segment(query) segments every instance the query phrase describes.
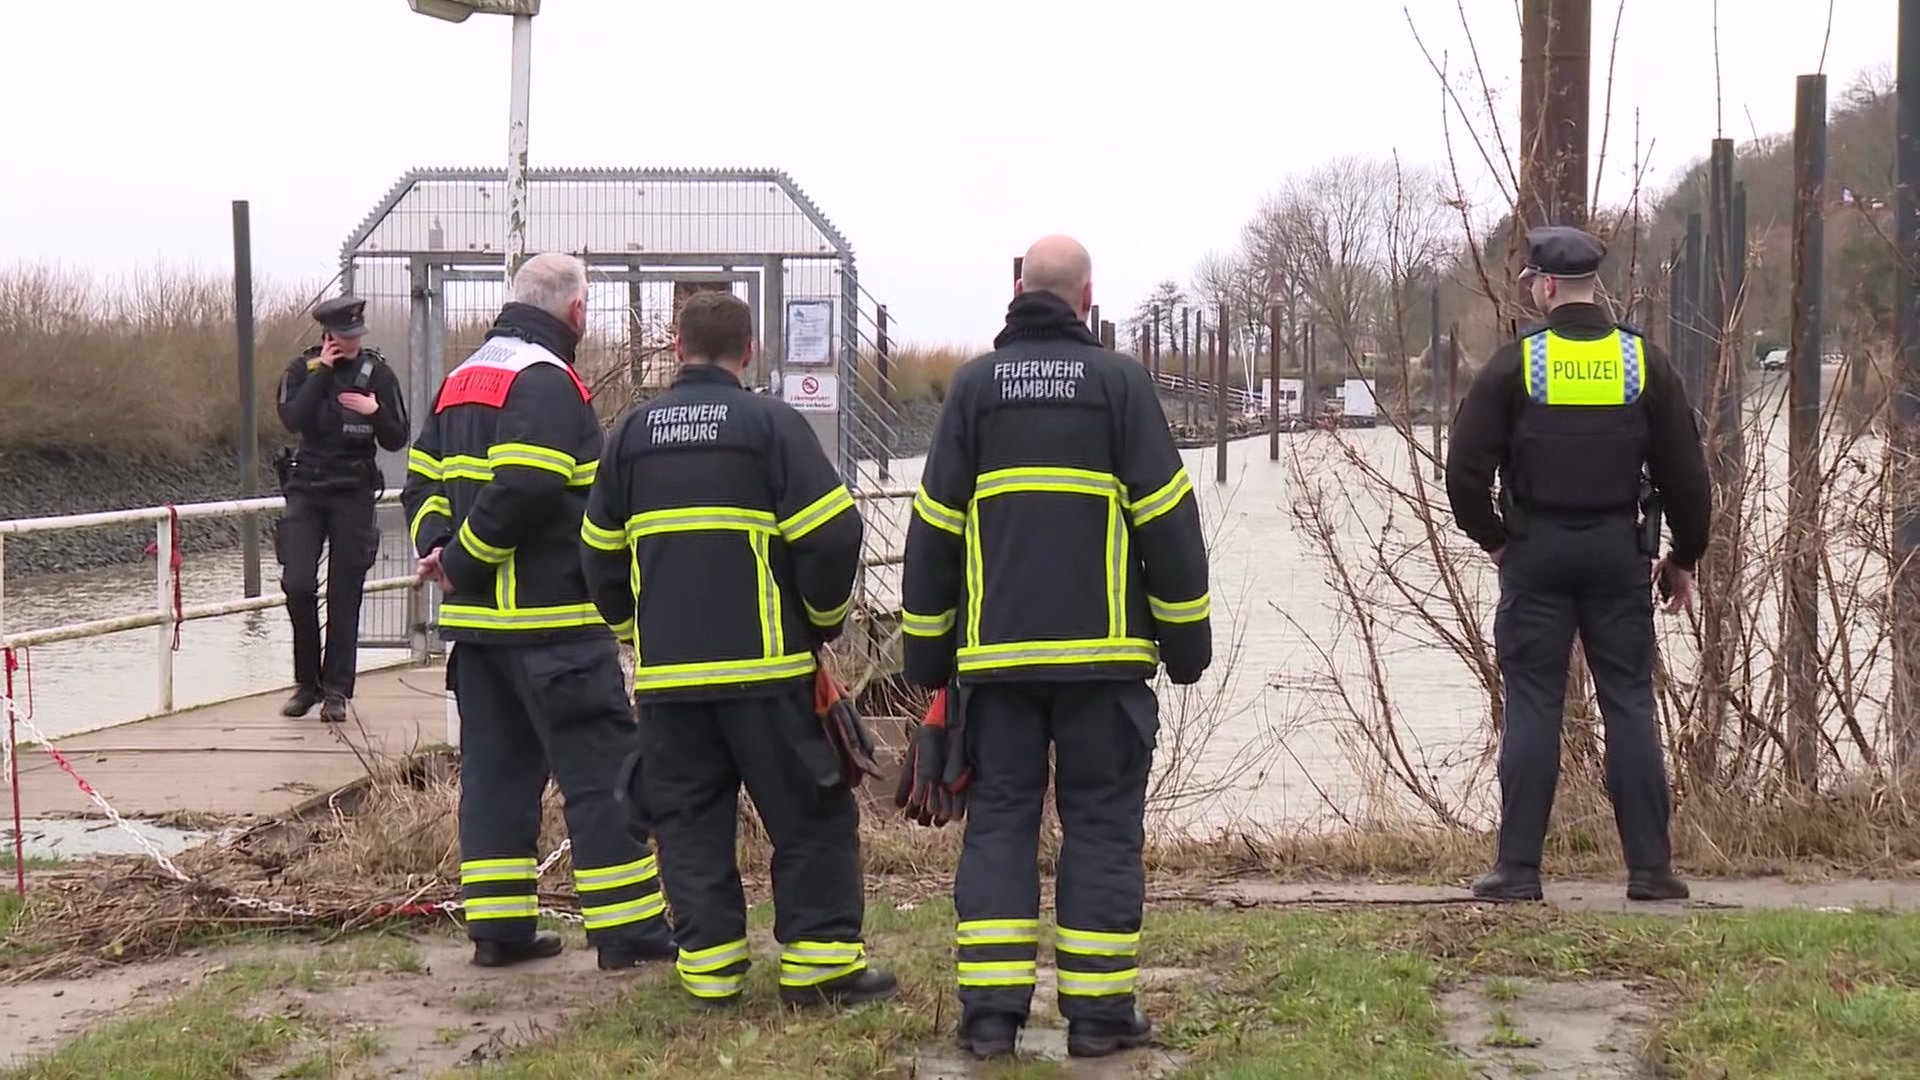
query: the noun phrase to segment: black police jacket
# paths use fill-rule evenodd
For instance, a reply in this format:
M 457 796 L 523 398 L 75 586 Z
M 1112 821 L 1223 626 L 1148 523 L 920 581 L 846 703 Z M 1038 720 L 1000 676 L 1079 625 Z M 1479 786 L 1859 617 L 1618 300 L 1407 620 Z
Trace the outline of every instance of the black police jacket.
M 603 619 L 632 635 L 636 652 L 635 695 L 643 700 L 712 699 L 774 692 L 813 678 L 816 648 L 840 634 L 849 610 L 865 531 L 854 501 L 804 417 L 782 400 L 750 393 L 727 369 L 688 364 L 662 395 L 627 412 L 614 424 L 581 528 L 589 587 Z
M 1139 362 L 1104 349 L 1066 303 L 1050 294 L 1025 294 L 1013 300 L 994 352 L 967 362 L 953 378 L 914 501 L 903 570 L 905 673 L 921 686 L 1001 680 L 1063 681 L 1152 678 L 1160 660 L 1175 683 L 1195 682 L 1211 661 L 1209 571 L 1197 503 L 1153 384 Z
M 609 630 L 589 599 L 581 567 L 580 522 L 601 452 L 602 431 L 590 403 L 590 392 L 571 367 L 578 338 L 561 321 L 530 305 L 507 304 L 480 348 L 446 376 L 412 449 L 402 499 L 415 548 L 422 556 L 437 549 L 452 589 L 440 606 L 440 636 L 453 641 L 512 643 L 607 635 Z
M 398 452 L 406 446 L 410 425 L 400 381 L 382 355 L 373 348 L 363 348 L 357 357 L 328 366 L 317 361 L 321 350 L 313 346 L 289 363 L 278 390 L 278 413 L 284 427 L 298 438 L 293 468 L 284 481 L 288 493 L 357 490 L 372 491 L 380 483 L 374 460 L 377 448 Z M 351 412 L 339 403 L 340 394 L 361 390 L 373 394 L 379 407 L 370 417 Z
M 1523 511 L 1574 517 L 1632 513 L 1643 466 L 1659 498 L 1672 535 L 1671 558 L 1676 566 L 1691 570 L 1707 549 L 1712 489 L 1696 420 L 1684 388 L 1663 352 L 1636 330 L 1621 325 L 1595 304 L 1566 304 L 1554 310 L 1546 321 L 1495 352 L 1473 381 L 1455 419 L 1446 468 L 1447 493 L 1458 527 L 1485 550 L 1496 551 L 1508 541 L 1507 524 L 1494 505 L 1494 479 Z

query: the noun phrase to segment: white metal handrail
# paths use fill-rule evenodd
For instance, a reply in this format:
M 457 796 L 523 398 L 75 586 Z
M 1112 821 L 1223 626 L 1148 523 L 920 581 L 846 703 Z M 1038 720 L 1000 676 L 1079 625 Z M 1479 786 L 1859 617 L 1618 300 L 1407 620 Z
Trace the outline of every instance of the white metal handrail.
M 182 607 L 178 612 L 174 606 L 172 561 L 177 538 L 174 533 L 175 521 L 233 518 L 284 510 L 284 496 L 185 504 L 83 514 L 0 520 L 0 646 L 8 649 L 78 640 L 137 629 L 157 628 L 159 712 L 171 712 L 174 707 L 174 679 L 172 639 L 174 624 L 282 607 L 286 603 L 284 594 L 277 590 L 268 595 Z M 139 523 L 155 523 L 155 606 L 147 612 L 7 633 L 5 539 L 9 537 Z M 414 588 L 411 575 L 370 580 L 364 587 L 366 594 Z M 904 499 L 914 495 L 909 487 L 852 492 L 857 501 Z M 398 505 L 398 492 L 385 492 L 377 499 L 378 505 Z M 889 555 L 863 559 L 863 566 L 894 561 Z

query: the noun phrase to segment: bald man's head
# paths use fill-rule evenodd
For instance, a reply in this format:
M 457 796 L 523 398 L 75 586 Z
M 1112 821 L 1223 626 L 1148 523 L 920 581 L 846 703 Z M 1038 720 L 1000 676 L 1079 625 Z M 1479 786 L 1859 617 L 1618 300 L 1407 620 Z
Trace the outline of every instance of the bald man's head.
M 1072 306 L 1077 314 L 1083 318 L 1090 312 L 1092 304 L 1090 255 L 1080 243 L 1065 235 L 1056 234 L 1042 238 L 1030 247 L 1023 258 L 1018 292 L 1043 292 L 1055 295 Z

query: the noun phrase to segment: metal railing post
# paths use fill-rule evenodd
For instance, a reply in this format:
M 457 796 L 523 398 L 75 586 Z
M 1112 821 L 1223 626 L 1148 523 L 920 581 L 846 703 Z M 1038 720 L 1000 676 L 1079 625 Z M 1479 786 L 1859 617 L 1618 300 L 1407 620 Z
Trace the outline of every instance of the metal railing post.
M 173 655 L 172 651 L 173 613 L 171 582 L 171 568 L 175 539 L 170 518 L 163 517 L 156 524 L 156 606 L 161 621 L 156 629 L 159 713 L 173 712 Z

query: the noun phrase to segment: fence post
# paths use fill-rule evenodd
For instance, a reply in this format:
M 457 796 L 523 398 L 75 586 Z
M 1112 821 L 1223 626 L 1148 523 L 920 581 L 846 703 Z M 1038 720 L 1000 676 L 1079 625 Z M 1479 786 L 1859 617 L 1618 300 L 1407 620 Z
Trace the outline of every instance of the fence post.
M 259 441 L 255 379 L 255 332 L 250 230 L 250 206 L 245 199 L 232 202 L 237 376 L 239 415 L 236 435 L 240 498 L 251 498 L 258 494 L 258 472 L 257 457 Z M 243 595 L 249 599 L 262 595 L 259 515 L 251 512 L 242 515 L 240 524 L 243 566 Z
M 1149 344 L 1149 370 L 1152 376 L 1157 380 L 1161 372 L 1160 361 L 1160 313 L 1157 307 L 1151 308 L 1151 326 Z
M 1198 343 L 1198 327 L 1193 327 L 1194 332 L 1190 339 L 1190 309 L 1183 308 L 1181 312 L 1180 329 L 1180 348 L 1182 371 L 1182 394 L 1186 426 L 1191 429 L 1195 422 L 1195 395 L 1193 376 L 1193 349 Z
M 1115 350 L 1116 340 L 1115 325 L 1110 321 L 1102 321 L 1098 322 L 1098 332 L 1102 347 L 1110 351 Z
M 1435 481 L 1444 479 L 1441 433 L 1442 416 L 1441 397 L 1441 301 L 1440 288 L 1437 282 L 1430 288 L 1430 321 L 1429 364 L 1432 455 L 1432 473 Z
M 171 579 L 171 564 L 176 540 L 170 515 L 160 517 L 156 527 L 156 608 L 161 620 L 156 629 L 159 713 L 173 712 L 173 664 L 172 635 L 174 631 Z
M 1226 304 L 1221 302 L 1216 317 L 1216 329 L 1210 338 L 1214 353 L 1213 376 L 1215 380 L 1216 483 L 1225 483 L 1227 478 L 1227 445 L 1229 398 L 1229 365 L 1228 354 L 1230 349 L 1229 316 Z
M 1269 375 L 1267 391 L 1267 403 L 1269 434 L 1269 459 L 1276 462 L 1279 458 L 1280 430 L 1279 384 L 1281 376 L 1281 305 L 1273 302 L 1268 309 Z
M 1789 384 L 1789 567 L 1786 577 L 1791 622 L 1786 669 L 1789 700 L 1788 778 L 1810 790 L 1818 787 L 1817 667 L 1819 543 L 1819 420 L 1822 365 L 1823 208 L 1826 156 L 1826 90 L 1824 74 L 1798 76 L 1794 152 L 1796 173 L 1792 257 L 1794 275 Z
M 1916 282 L 1912 269 L 1920 263 L 1920 0 L 1899 0 L 1896 55 L 1896 189 L 1893 233 L 1898 237 L 1900 265 L 1896 298 L 1898 358 L 1894 364 L 1888 418 L 1890 448 L 1894 451 L 1894 568 L 1891 592 L 1894 604 L 1894 689 L 1888 734 L 1902 778 L 1920 759 L 1920 571 L 1914 557 L 1920 550 L 1920 501 L 1914 456 L 1920 437 L 1920 282 Z
M 879 478 L 883 481 L 890 479 L 889 441 L 895 436 L 897 425 L 890 390 L 890 349 L 888 333 L 888 314 L 886 305 L 880 303 L 876 308 L 876 350 L 877 396 L 882 406 L 882 430 L 877 435 L 875 452 Z

